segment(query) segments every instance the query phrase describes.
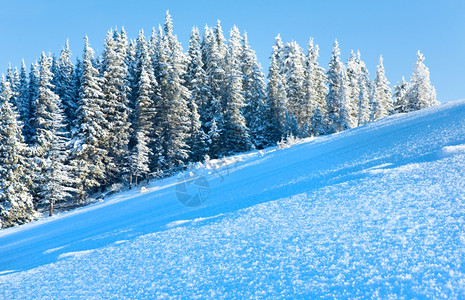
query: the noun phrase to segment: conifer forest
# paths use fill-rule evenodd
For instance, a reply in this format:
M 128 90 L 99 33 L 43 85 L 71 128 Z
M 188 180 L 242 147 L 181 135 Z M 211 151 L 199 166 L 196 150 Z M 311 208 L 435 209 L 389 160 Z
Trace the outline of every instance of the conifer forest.
M 0 95 L 0 229 L 35 220 L 37 212 L 52 211 L 54 207 L 71 207 L 87 203 L 96 195 L 135 187 L 146 181 L 171 175 L 194 163 L 276 145 L 279 141 L 330 134 L 367 124 L 393 114 L 410 112 L 439 104 L 420 50 L 409 83 L 402 77 L 391 89 L 381 56 L 372 80 L 360 53 L 352 51 L 346 61 L 342 60 L 337 39 L 326 69 L 319 60 L 319 46 L 311 38 L 305 50 L 295 42 L 283 42 L 278 34 L 270 51 L 270 64 L 266 75 L 248 41 L 247 35 L 234 26 L 226 35 L 219 20 L 214 27 L 192 28 L 187 48 L 183 49 L 174 32 L 171 16 L 167 13 L 164 25 L 154 28 L 149 36 L 141 30 L 135 39 L 129 38 L 123 28 L 108 30 L 102 54 L 94 53 L 89 39 L 85 36 L 82 54 L 73 63 L 69 44 L 65 44 L 59 54 L 42 53 L 37 61 L 28 66 L 23 61 L 20 67 L 10 67 L 1 78 Z

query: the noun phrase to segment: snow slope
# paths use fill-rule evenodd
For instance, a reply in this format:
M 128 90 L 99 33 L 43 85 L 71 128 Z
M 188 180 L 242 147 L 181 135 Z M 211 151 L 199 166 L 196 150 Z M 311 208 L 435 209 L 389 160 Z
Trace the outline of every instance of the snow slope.
M 184 175 L 153 182 L 146 188 L 121 193 L 101 203 L 0 232 L 0 299 L 37 298 L 162 298 L 170 296 L 178 298 L 262 298 L 315 297 L 410 298 L 414 297 L 465 298 L 465 101 L 458 101 L 406 115 L 395 115 L 372 124 L 330 136 L 311 139 L 283 150 L 268 149 L 210 163 L 207 167 L 195 167 Z M 203 201 L 202 206 L 192 207 L 182 205 L 181 201 Z M 200 198 L 189 198 L 200 190 Z

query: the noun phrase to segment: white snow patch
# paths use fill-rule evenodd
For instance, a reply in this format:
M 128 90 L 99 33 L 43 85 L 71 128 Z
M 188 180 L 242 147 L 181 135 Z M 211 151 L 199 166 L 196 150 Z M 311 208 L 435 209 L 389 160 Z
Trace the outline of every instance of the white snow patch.
M 118 240 L 120 241 L 116 241 L 115 244 L 122 244 L 128 242 L 128 240 Z
M 179 226 L 183 224 L 185 224 L 191 222 L 191 220 L 177 220 L 179 221 L 174 221 L 170 223 L 169 222 L 166 226 L 167 228 L 171 228 Z
M 43 252 L 45 254 L 53 253 L 54 252 L 62 249 L 66 247 L 67 246 L 60 246 L 62 247 L 58 247 L 50 249 L 49 249 Z
M 15 272 L 15 270 L 7 270 L 3 271 L 0 271 L 0 276 L 9 274 Z
M 446 157 L 461 154 L 465 154 L 465 144 L 460 144 L 462 145 L 449 146 L 443 147 L 441 150 L 441 157 Z
M 93 252 L 95 250 L 86 250 L 82 251 L 79 251 L 63 253 L 64 254 L 59 255 L 58 259 L 61 259 L 69 257 L 74 257 L 76 258 L 84 256 L 89 254 Z

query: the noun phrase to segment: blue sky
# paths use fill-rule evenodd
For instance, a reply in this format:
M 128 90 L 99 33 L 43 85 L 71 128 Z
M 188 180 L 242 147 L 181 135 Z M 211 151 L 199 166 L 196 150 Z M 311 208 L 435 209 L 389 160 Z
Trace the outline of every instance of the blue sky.
M 0 16 L 0 70 L 5 71 L 10 61 L 14 65 L 20 65 L 21 58 L 25 59 L 27 65 L 38 58 L 43 50 L 58 53 L 68 37 L 74 55 L 81 55 L 84 35 L 88 35 L 95 50 L 101 52 L 106 32 L 111 27 L 124 26 L 130 37 L 135 38 L 139 29 L 144 29 L 149 36 L 152 27 L 164 22 L 165 11 L 169 8 L 174 20 L 175 31 L 186 50 L 191 27 L 195 25 L 202 29 L 206 24 L 214 25 L 219 18 L 227 35 L 231 26 L 237 25 L 241 31 L 247 31 L 250 43 L 257 54 L 266 74 L 269 62 L 268 58 L 276 35 L 280 33 L 284 41 L 296 40 L 305 50 L 310 37 L 314 37 L 320 48 L 320 64 L 326 68 L 334 39 L 339 39 L 343 61 L 347 59 L 351 49 L 359 49 L 372 75 L 375 71 L 379 55 L 383 54 L 388 80 L 392 83 L 399 81 L 403 75 L 409 80 L 416 57 L 416 52 L 419 48 L 426 56 L 426 64 L 430 69 L 432 82 L 436 87 L 439 99 L 443 102 L 465 98 L 465 0 L 424 1 L 397 1 L 349 0 L 332 1 L 288 0 L 284 1 L 264 0 L 169 1 L 107 0 L 96 1 L 44 0 L 0 0 L 1 7 Z

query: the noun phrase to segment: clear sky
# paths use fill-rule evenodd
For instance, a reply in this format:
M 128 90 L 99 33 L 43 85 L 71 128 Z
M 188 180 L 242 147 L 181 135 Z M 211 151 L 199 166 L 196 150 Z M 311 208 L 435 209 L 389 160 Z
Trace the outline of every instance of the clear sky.
M 375 73 L 379 55 L 383 54 L 387 76 L 392 85 L 404 76 L 409 79 L 416 57 L 416 51 L 420 49 L 426 57 L 425 63 L 430 68 L 432 84 L 436 87 L 439 100 L 444 102 L 465 98 L 465 0 L 392 0 L 388 1 L 362 0 L 319 1 L 313 0 L 228 0 L 184 0 L 153 1 L 131 0 L 74 0 L 0 0 L 0 70 L 5 71 L 9 63 L 19 66 L 23 57 L 28 65 L 39 57 L 42 51 L 58 53 L 68 37 L 74 55 L 82 55 L 83 37 L 87 34 L 94 49 L 100 54 L 107 29 L 124 26 L 130 37 L 135 38 L 139 29 L 144 29 L 149 36 L 152 28 L 164 21 L 165 11 L 169 9 L 174 21 L 175 32 L 186 50 L 191 27 L 195 25 L 202 29 L 206 24 L 213 25 L 220 19 L 226 36 L 232 25 L 237 25 L 242 32 L 247 31 L 250 42 L 267 74 L 270 54 L 275 37 L 279 32 L 285 42 L 295 40 L 306 50 L 309 38 L 313 36 L 320 47 L 320 64 L 326 68 L 334 39 L 338 38 L 341 48 L 342 58 L 345 62 L 351 49 L 360 50 L 371 74 Z

